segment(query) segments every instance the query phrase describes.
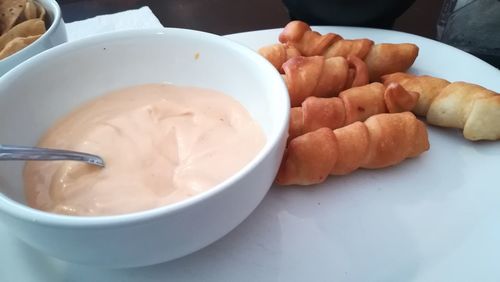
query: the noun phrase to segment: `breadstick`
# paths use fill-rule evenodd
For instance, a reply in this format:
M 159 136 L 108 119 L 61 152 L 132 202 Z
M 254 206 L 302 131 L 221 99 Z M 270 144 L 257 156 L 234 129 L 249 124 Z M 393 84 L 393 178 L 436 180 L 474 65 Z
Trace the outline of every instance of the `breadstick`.
M 257 51 L 264 57 L 281 73 L 283 73 L 282 65 L 288 60 L 294 57 L 300 56 L 300 53 L 295 47 L 282 44 L 272 44 L 274 45 L 264 46 Z
M 428 135 L 425 125 L 410 112 L 403 113 L 381 114 L 370 117 L 364 122 L 357 122 L 341 128 L 333 130 L 326 128 L 321 128 L 292 139 L 285 152 L 276 180 L 279 185 L 309 185 L 323 182 L 330 175 L 343 175 L 360 168 L 376 169 L 395 165 L 407 158 L 415 157 L 429 149 Z
M 309 56 L 322 55 L 326 57 L 330 57 L 354 55 L 362 59 L 366 57 L 374 43 L 372 40 L 364 38 L 363 39 L 345 40 L 342 36 L 333 33 L 329 33 L 322 35 L 316 31 L 312 31 L 310 26 L 304 22 L 300 21 L 292 21 L 288 23 L 280 34 L 278 39 L 281 43 L 296 47 L 304 56 Z
M 378 81 L 381 75 L 397 72 L 406 71 L 413 63 L 418 55 L 418 47 L 414 44 L 409 43 L 393 44 L 386 43 L 382 44 L 376 44 L 371 40 L 366 38 L 349 40 L 343 39 L 339 34 L 329 33 L 322 35 L 318 32 L 312 31 L 310 26 L 301 21 L 292 21 L 285 26 L 279 37 L 279 41 L 287 48 L 293 47 L 297 50 L 304 56 L 315 56 L 319 55 L 327 57 L 334 57 L 339 56 L 346 57 L 351 55 L 355 56 L 365 61 L 368 67 L 371 81 Z M 269 52 L 262 55 L 270 60 L 277 61 L 272 58 L 281 56 L 275 55 L 271 55 Z M 286 61 L 282 61 L 276 63 L 278 66 Z
M 306 98 L 311 96 L 320 97 L 330 97 L 338 95 L 341 91 L 347 88 L 363 85 L 368 83 L 368 74 L 367 69 L 363 62 L 355 57 L 350 56 L 346 59 L 342 57 L 333 57 L 326 59 L 321 56 L 305 57 L 299 56 L 289 60 L 282 66 L 285 73 L 283 76 L 289 92 L 292 107 L 299 106 Z
M 443 79 L 427 76 L 415 76 L 410 74 L 396 73 L 381 77 L 384 83 L 397 82 L 401 84 L 406 90 L 419 92 L 420 96 L 417 105 L 413 111 L 418 115 L 426 116 L 427 122 L 433 125 L 463 129 L 463 134 L 465 138 L 472 141 L 483 140 L 500 140 L 500 95 L 492 91 L 478 85 L 465 82 L 455 82 L 451 83 Z
M 303 102 L 301 107 L 295 107 L 291 109 L 289 128 L 289 139 L 320 128 L 325 127 L 332 129 L 336 129 L 358 121 L 364 121 L 370 116 L 382 113 L 393 113 L 409 111 L 414 107 L 418 99 L 418 93 L 414 92 L 408 92 L 397 83 L 392 83 L 386 87 L 382 84 L 376 82 L 363 86 L 350 88 L 341 92 L 338 97 L 325 98 L 309 97 Z

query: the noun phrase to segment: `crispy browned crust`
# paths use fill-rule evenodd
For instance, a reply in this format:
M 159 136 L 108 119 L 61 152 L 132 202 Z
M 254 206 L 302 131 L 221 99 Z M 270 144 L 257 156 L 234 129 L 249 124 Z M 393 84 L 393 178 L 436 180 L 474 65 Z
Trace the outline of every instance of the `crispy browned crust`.
M 329 174 L 340 175 L 349 173 L 359 168 L 368 168 L 372 169 L 386 167 L 398 164 L 406 158 L 415 157 L 429 149 L 428 135 L 425 125 L 410 112 L 390 113 L 372 116 L 364 122 L 357 122 L 335 130 L 323 128 L 302 135 L 291 140 L 288 147 L 276 179 L 277 183 L 283 185 L 309 185 L 323 182 Z

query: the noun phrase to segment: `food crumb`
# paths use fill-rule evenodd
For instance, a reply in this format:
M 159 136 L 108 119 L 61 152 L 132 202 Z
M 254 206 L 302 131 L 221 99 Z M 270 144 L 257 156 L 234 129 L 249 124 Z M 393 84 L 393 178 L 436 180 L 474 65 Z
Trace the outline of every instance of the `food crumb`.
M 198 53 L 197 51 L 194 56 L 194 59 L 197 60 L 199 59 L 200 55 L 199 51 Z

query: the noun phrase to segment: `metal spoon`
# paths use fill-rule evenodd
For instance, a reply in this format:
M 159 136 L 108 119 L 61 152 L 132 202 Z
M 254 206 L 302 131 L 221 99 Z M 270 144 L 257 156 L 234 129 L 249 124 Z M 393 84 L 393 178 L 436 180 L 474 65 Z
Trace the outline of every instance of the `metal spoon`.
M 65 150 L 52 149 L 35 147 L 20 146 L 8 145 L 0 145 L 0 160 L 31 160 L 35 161 L 40 160 L 67 160 L 82 161 L 94 165 L 102 167 L 106 166 L 105 165 L 104 161 L 100 156 L 85 153 Z

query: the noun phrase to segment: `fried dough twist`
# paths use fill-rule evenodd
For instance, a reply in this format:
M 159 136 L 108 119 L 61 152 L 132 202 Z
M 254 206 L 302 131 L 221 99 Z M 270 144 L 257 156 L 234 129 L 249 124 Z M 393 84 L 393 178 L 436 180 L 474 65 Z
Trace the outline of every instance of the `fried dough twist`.
M 406 90 L 418 92 L 420 95 L 416 106 L 413 112 L 418 115 L 425 116 L 429 124 L 445 127 L 463 129 L 463 134 L 465 138 L 472 141 L 483 140 L 500 140 L 500 95 L 479 85 L 463 82 L 455 82 L 451 83 L 443 79 L 430 76 L 419 76 L 403 73 L 395 73 L 381 77 L 385 85 L 394 82 L 401 84 Z
M 276 180 L 279 185 L 309 185 L 323 182 L 330 175 L 341 175 L 349 173 L 359 168 L 366 168 L 373 169 L 391 166 L 399 163 L 407 158 L 415 157 L 429 149 L 428 135 L 425 125 L 410 112 L 403 113 L 381 114 L 370 117 L 364 122 L 357 122 L 341 128 L 333 130 L 326 128 L 321 128 L 292 139 L 285 152 Z
M 299 56 L 289 60 L 282 66 L 285 73 L 283 76 L 289 92 L 292 107 L 299 106 L 306 98 L 311 96 L 320 97 L 332 97 L 338 95 L 342 90 L 353 87 L 364 85 L 368 83 L 368 72 L 366 66 L 363 61 L 351 55 L 347 59 L 343 57 L 335 57 L 327 58 L 320 56 L 305 57 Z
M 303 102 L 301 107 L 296 107 L 292 108 L 290 113 L 289 134 L 289 139 L 293 138 L 306 133 L 324 127 L 332 129 L 336 129 L 358 121 L 363 121 L 371 116 L 382 113 L 394 113 L 408 111 L 412 110 L 416 104 L 418 99 L 418 93 L 414 92 L 408 92 L 397 83 L 392 83 L 385 87 L 382 83 L 375 82 L 370 84 L 358 87 L 354 87 L 341 92 L 338 97 L 325 98 L 309 97 Z
M 368 67 L 371 81 L 378 81 L 382 75 L 397 72 L 406 71 L 414 62 L 418 54 L 419 49 L 415 44 L 407 43 L 394 44 L 388 43 L 376 44 L 371 40 L 367 38 L 348 40 L 337 34 L 329 33 L 323 35 L 315 31 L 312 31 L 311 27 L 302 21 L 290 21 L 279 35 L 279 40 L 283 46 L 278 48 L 279 44 L 272 45 L 275 47 L 264 47 L 260 49 L 260 53 L 269 60 L 279 69 L 282 64 L 291 57 L 280 55 L 275 55 L 269 50 L 274 49 L 279 50 L 293 48 L 295 55 L 297 51 L 303 56 L 315 56 L 319 55 L 327 57 L 334 57 L 339 56 L 346 57 L 352 55 L 364 60 Z

